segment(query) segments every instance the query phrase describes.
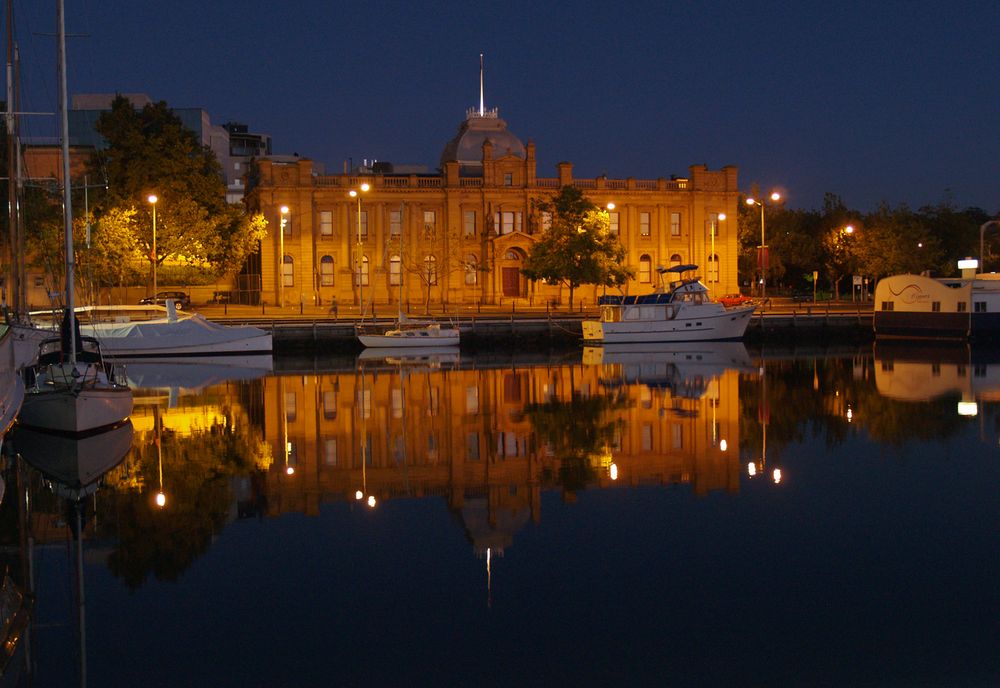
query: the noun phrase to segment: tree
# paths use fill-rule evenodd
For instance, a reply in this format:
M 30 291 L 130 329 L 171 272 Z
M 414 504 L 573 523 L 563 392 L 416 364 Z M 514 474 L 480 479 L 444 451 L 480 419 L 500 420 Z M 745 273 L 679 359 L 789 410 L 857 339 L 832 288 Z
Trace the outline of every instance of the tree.
M 108 144 L 94 155 L 90 164 L 91 174 L 107 179 L 107 191 L 96 199 L 95 212 L 98 222 L 106 216 L 133 212 L 132 226 L 139 255 L 152 266 L 170 260 L 195 268 L 203 273 L 206 280 L 236 273 L 266 233 L 266 222 L 260 214 L 249 216 L 240 208 L 226 204 L 222 170 L 211 149 L 203 145 L 163 101 L 146 105 L 137 111 L 126 97 L 119 96 L 113 101 L 110 111 L 102 113 L 95 127 Z M 153 241 L 152 205 L 146 200 L 150 194 L 156 194 L 156 255 L 152 253 Z
M 624 265 L 626 251 L 617 238 L 611 234 L 609 216 L 583 195 L 581 190 L 573 186 L 564 186 L 549 200 L 539 204 L 540 210 L 551 214 L 551 225 L 529 252 L 522 271 L 528 278 L 567 285 L 569 292 L 569 304 L 572 309 L 575 289 L 584 284 L 615 287 L 623 285 L 635 273 Z
M 98 293 L 102 287 L 122 286 L 137 281 L 140 276 L 134 266 L 134 257 L 139 250 L 134 208 L 124 209 L 110 208 L 100 221 L 94 221 L 92 217 L 79 217 L 74 222 L 74 235 L 77 240 L 84 235 L 86 223 L 90 221 L 92 225 L 90 249 L 77 251 L 78 275 L 90 303 L 99 303 Z

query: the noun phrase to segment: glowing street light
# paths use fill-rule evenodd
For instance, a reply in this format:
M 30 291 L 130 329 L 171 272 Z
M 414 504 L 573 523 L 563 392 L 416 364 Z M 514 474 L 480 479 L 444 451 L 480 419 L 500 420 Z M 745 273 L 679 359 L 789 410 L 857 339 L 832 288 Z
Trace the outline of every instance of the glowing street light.
M 362 238 L 361 205 L 361 192 L 365 192 L 369 191 L 370 187 L 369 183 L 362 183 L 359 188 L 360 192 L 353 189 L 349 191 L 349 196 L 357 200 L 357 250 L 355 259 L 356 267 L 356 277 L 358 285 L 359 311 L 362 320 L 364 313 L 363 286 L 364 279 L 361 272 L 362 264 L 363 243 Z
M 762 300 L 766 299 L 766 273 L 768 261 L 765 227 L 765 202 L 751 197 L 746 198 L 746 205 L 755 205 L 760 207 L 761 217 L 761 234 L 760 263 L 762 276 L 761 283 L 761 294 Z M 772 192 L 769 199 L 773 202 L 777 202 L 781 199 L 781 195 L 777 192 Z
M 151 252 L 152 264 L 153 298 L 158 293 L 157 282 L 157 260 L 156 237 L 156 205 L 158 198 L 156 195 L 150 194 L 147 199 L 152 207 L 152 250 Z

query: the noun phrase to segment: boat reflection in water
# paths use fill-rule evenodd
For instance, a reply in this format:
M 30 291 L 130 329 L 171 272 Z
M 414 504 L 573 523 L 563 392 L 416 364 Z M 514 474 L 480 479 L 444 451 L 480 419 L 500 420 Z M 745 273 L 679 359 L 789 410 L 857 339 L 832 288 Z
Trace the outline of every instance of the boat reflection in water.
M 584 364 L 608 366 L 611 375 L 602 379 L 608 384 L 643 384 L 652 387 L 665 387 L 678 396 L 699 399 L 708 391 L 708 387 L 728 370 L 747 372 L 755 370 L 743 342 L 692 342 L 673 344 L 623 344 L 600 347 L 585 347 L 583 351 Z
M 133 444 L 133 426 L 129 419 L 120 424 L 99 432 L 79 437 L 47 432 L 23 426 L 17 428 L 14 435 L 15 447 L 19 455 L 49 481 L 53 490 L 62 497 L 77 502 L 96 491 L 101 478 L 124 459 Z
M 123 461 L 132 448 L 133 430 L 131 422 L 127 420 L 119 425 L 84 436 L 72 436 L 42 431 L 22 426 L 17 427 L 13 435 L 13 445 L 23 460 L 42 475 L 52 492 L 65 502 L 70 519 L 69 526 L 75 545 L 75 578 L 79 648 L 78 667 L 80 685 L 86 685 L 87 677 L 85 590 L 83 570 L 84 531 L 85 523 L 84 513 L 87 499 L 97 491 L 103 477 Z M 47 538 L 43 533 L 34 533 L 35 539 L 44 544 Z
M 976 416 L 980 403 L 1000 401 L 1000 358 L 989 349 L 975 349 L 965 343 L 943 343 L 917 346 L 878 341 L 875 347 L 875 384 L 880 395 L 894 400 L 910 402 L 924 402 L 950 397 L 957 398 L 956 413 L 965 416 Z

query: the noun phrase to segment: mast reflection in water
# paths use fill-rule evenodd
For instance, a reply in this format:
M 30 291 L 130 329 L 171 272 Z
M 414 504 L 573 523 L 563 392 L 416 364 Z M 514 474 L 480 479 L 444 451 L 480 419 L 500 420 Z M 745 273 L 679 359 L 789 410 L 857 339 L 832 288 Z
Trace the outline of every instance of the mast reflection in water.
M 92 498 L 87 569 L 89 607 L 87 670 L 95 685 L 466 685 L 659 684 L 698 685 L 988 682 L 1000 675 L 992 641 L 999 616 L 1000 506 L 992 493 L 1000 475 L 992 362 L 965 348 L 947 352 L 863 350 L 823 356 L 774 354 L 728 343 L 659 350 L 597 349 L 534 358 L 403 356 L 331 362 L 258 378 L 227 382 L 198 390 L 136 390 L 133 449 Z M 36 685 L 61 685 L 59 632 L 39 627 Z M 40 613 L 52 613 L 61 564 L 49 557 L 38 563 Z M 926 378 L 927 394 L 903 393 L 889 375 L 906 368 L 906 382 Z

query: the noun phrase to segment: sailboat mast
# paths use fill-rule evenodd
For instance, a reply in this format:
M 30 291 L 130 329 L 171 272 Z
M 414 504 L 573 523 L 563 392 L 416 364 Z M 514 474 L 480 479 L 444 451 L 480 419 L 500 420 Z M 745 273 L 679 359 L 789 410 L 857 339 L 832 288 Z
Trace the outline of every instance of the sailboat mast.
M 72 213 L 68 126 L 68 96 L 64 0 L 57 0 L 58 45 L 59 102 L 63 174 L 65 250 L 65 285 L 67 316 L 69 331 L 69 362 L 76 364 L 75 288 Z
M 14 172 L 18 159 L 16 128 L 16 119 L 14 113 L 14 57 L 13 0 L 7 0 L 6 7 L 7 36 L 6 91 L 6 109 L 5 118 L 7 142 L 8 212 L 9 223 L 8 228 L 9 237 L 8 250 L 9 266 L 10 272 L 7 291 L 7 303 L 12 304 L 16 312 L 21 313 L 21 304 L 18 297 L 21 291 L 20 284 L 21 278 L 18 267 L 17 191 L 14 181 Z

